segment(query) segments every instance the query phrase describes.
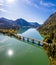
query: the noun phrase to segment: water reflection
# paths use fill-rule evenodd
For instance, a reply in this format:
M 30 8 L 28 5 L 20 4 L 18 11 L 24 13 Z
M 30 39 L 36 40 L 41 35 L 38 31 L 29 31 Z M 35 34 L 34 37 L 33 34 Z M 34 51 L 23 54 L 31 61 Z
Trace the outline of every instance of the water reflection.
M 12 56 L 14 52 L 12 51 L 14 50 L 9 49 L 7 52 L 8 55 L 11 56 Z
M 6 38 L 8 38 L 8 40 L 7 40 L 2 43 L 0 41 L 0 65 L 49 65 L 49 61 L 43 49 L 38 47 L 36 47 L 32 45 L 25 43 L 14 38 L 11 38 L 7 36 L 7 37 L 3 35 L 3 38 L 2 35 L 0 35 L 0 40 L 2 40 Z M 38 38 L 39 36 L 36 35 Z M 31 32 L 33 33 L 33 31 Z M 34 34 L 35 36 L 35 32 Z M 31 34 L 30 33 L 30 35 L 31 35 Z M 27 36 L 28 36 L 28 35 L 27 34 Z M 40 64 L 40 62 L 41 62 L 41 63 Z

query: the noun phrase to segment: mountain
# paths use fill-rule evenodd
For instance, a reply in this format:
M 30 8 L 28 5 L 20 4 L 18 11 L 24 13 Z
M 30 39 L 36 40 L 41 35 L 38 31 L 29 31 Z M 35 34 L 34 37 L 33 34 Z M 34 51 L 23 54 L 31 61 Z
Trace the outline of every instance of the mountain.
M 17 26 L 24 27 L 30 27 L 32 25 L 30 23 L 25 20 L 21 18 L 14 21 L 17 23 Z
M 23 27 L 39 27 L 41 25 L 36 22 L 29 22 L 21 18 L 19 19 L 18 19 L 14 22 L 16 22 L 18 26 Z
M 31 25 L 36 28 L 36 27 L 40 27 L 41 25 L 39 23 L 35 22 L 30 22 Z
M 4 18 L 0 18 L 0 28 L 14 28 L 15 30 L 16 26 L 16 23 L 14 21 Z
M 51 15 L 50 16 L 44 23 L 43 25 L 38 28 L 39 31 L 41 35 L 44 35 L 45 37 L 44 41 L 51 43 L 52 41 L 52 43 L 56 43 L 56 12 Z
M 34 22 L 35 23 L 28 22 L 25 20 L 21 18 L 16 20 L 15 21 L 4 18 L 0 18 L 0 28 L 11 28 L 16 29 L 23 28 L 27 27 L 25 28 L 35 27 L 39 27 L 40 25 L 38 23 Z

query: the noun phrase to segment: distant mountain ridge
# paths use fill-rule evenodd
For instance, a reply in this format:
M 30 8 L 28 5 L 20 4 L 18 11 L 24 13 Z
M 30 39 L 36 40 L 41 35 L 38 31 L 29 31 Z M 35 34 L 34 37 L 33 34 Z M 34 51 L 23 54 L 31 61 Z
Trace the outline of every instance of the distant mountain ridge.
M 15 24 L 17 24 L 13 21 L 5 18 L 0 18 L 0 28 L 16 28 Z
M 41 25 L 39 23 L 35 22 L 30 22 L 33 27 L 40 27 Z
M 29 27 L 27 26 L 31 26 L 31 24 L 25 20 L 21 18 L 14 21 L 18 24 L 17 25 L 21 27 L 25 26 Z
M 52 14 L 51 14 L 49 18 L 45 21 L 43 25 L 38 28 L 39 32 L 43 35 L 45 35 L 46 39 L 45 37 L 45 41 L 50 42 L 56 43 L 56 12 Z
M 41 25 L 37 23 L 38 25 L 34 24 L 36 23 L 31 24 L 33 23 L 28 22 L 25 20 L 21 18 L 16 20 L 15 21 L 4 18 L 0 18 L 0 28 L 15 28 L 28 27 L 39 27 Z

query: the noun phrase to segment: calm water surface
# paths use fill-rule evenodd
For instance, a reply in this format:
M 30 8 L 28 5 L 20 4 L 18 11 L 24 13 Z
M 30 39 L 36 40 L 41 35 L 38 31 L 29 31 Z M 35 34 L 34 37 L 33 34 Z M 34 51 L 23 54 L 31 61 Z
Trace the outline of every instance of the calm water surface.
M 43 48 L 39 47 L 38 46 L 36 47 L 32 45 L 26 43 L 21 41 L 20 41 L 14 38 L 11 38 L 12 37 L 4 36 L 4 35 L 0 34 L 0 65 L 49 65 L 49 61 L 48 58 L 44 51 Z M 21 34 L 24 35 L 25 33 Z M 35 31 L 35 34 L 36 34 L 36 31 Z M 33 38 L 34 36 L 32 35 Z M 36 36 L 35 36 L 36 39 Z M 29 31 L 29 30 L 28 30 Z M 30 32 L 29 32 L 30 33 Z M 39 33 L 38 33 L 39 34 Z M 30 36 L 31 37 L 31 36 Z M 39 37 L 39 36 L 38 36 Z M 41 36 L 40 36 L 41 37 Z

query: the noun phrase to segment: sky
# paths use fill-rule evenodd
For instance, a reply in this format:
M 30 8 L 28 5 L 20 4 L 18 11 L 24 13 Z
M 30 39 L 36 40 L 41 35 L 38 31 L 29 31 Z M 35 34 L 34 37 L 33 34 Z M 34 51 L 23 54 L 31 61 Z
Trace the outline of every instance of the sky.
M 0 19 L 2 17 L 6 17 L 4 18 L 15 20 L 19 18 L 22 18 L 28 21 L 29 22 L 37 22 L 41 24 L 43 24 L 46 20 L 52 13 L 56 12 L 56 0 L 0 0 Z

